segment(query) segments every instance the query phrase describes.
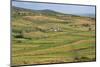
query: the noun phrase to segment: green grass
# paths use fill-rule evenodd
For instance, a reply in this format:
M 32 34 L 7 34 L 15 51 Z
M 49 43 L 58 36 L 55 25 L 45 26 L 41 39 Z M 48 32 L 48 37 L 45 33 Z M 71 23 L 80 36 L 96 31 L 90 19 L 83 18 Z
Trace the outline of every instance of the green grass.
M 39 64 L 52 63 L 69 62 L 86 61 L 94 61 L 95 59 L 95 31 L 93 30 L 88 31 L 88 27 L 85 27 L 83 26 L 76 23 L 76 19 L 82 19 L 82 21 L 86 21 L 87 17 L 79 17 L 73 16 L 71 17 L 72 19 L 63 20 L 63 18 L 55 16 L 51 16 L 47 15 L 45 16 L 50 18 L 46 19 L 42 19 L 38 18 L 40 20 L 32 19 L 30 18 L 26 19 L 24 18 L 25 16 L 14 15 L 12 21 L 12 64 L 15 65 L 32 64 Z M 52 29 L 58 29 L 59 27 L 60 31 L 58 30 L 59 31 L 49 30 Z M 95 22 L 91 20 L 90 22 L 92 23 L 96 23 Z M 33 14 L 32 18 L 35 16 Z M 56 19 L 57 19 L 57 21 L 53 20 Z M 74 21 L 75 19 L 75 23 Z M 75 25 L 77 24 L 77 26 Z M 43 16 L 44 18 L 44 15 Z M 64 21 L 61 21 L 62 20 Z M 94 26 L 95 28 L 95 25 Z

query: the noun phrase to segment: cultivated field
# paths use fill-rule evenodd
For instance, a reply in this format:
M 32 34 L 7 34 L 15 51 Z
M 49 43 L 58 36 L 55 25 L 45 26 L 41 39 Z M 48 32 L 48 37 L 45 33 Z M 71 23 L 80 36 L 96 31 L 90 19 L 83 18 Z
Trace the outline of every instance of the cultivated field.
M 40 11 L 23 9 L 21 8 L 13 7 L 12 12 L 12 65 L 18 65 L 35 64 L 39 64 L 54 63 L 71 62 L 76 62 L 91 61 L 95 61 L 95 18 L 91 18 L 87 17 L 77 16 L 68 14 L 64 14 L 56 12 L 49 10 L 42 10 Z

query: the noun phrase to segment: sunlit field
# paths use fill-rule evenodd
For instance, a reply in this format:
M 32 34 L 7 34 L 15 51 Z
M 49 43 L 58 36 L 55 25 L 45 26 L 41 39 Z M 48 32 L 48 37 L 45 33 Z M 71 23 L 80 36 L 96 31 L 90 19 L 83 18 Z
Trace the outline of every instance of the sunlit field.
M 90 17 L 80 16 L 69 14 L 65 14 L 58 12 L 57 12 L 50 10 L 32 10 L 15 7 L 12 7 L 12 65 L 19 65 L 36 64 L 46 64 L 57 63 L 74 62 L 81 62 L 90 61 L 94 61 L 96 60 L 95 51 L 95 45 L 96 47 L 95 40 L 95 18 Z

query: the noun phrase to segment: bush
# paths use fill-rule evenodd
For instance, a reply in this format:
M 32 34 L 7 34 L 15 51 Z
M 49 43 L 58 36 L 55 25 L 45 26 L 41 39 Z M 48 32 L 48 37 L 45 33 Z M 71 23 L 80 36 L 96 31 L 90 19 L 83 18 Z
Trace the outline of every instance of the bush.
M 79 62 L 87 61 L 91 61 L 91 59 L 87 57 L 76 57 L 75 56 L 74 61 Z
M 81 57 L 80 60 L 85 61 L 89 61 L 91 59 L 87 57 Z
M 87 27 L 91 26 L 88 24 L 82 24 L 82 26 Z
M 15 38 L 23 38 L 23 36 L 21 35 L 16 35 Z

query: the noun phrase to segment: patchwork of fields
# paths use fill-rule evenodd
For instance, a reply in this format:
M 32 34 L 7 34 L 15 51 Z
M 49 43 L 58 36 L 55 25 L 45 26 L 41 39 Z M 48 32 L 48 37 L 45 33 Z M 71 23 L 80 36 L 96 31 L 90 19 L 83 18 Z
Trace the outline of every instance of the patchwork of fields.
M 12 65 L 19 65 L 34 64 L 38 64 L 55 63 L 72 62 L 76 62 L 91 61 L 95 61 L 96 56 L 95 55 L 95 18 L 84 17 L 72 15 L 68 15 L 48 10 L 40 11 L 33 11 L 16 7 L 13 7 L 12 14 Z

